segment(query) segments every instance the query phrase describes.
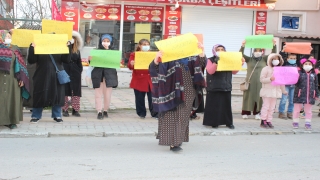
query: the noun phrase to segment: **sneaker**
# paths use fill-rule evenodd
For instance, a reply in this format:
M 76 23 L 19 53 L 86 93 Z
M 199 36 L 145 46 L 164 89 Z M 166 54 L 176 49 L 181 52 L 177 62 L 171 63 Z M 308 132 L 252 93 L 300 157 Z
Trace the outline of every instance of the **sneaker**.
M 37 123 L 38 123 L 39 119 L 35 118 L 33 118 L 29 121 L 34 124 Z
M 267 120 L 261 120 L 261 122 L 260 127 L 268 129 L 269 127 L 266 121 Z
M 286 113 L 281 113 L 279 112 L 278 118 L 282 119 L 287 120 L 287 118 L 285 114 Z
M 65 117 L 69 117 L 69 115 L 68 110 L 64 111 L 64 109 L 62 115 Z
M 108 118 L 108 114 L 107 111 L 104 111 L 103 113 L 104 117 Z
M 294 129 L 298 129 L 299 127 L 299 123 L 294 122 L 293 124 L 292 124 Z
M 81 116 L 77 110 L 76 112 L 73 108 L 72 114 L 73 116 L 80 117 Z
M 312 130 L 311 125 L 310 123 L 306 123 L 305 125 L 305 129 L 308 130 Z
M 274 127 L 271 122 L 267 122 L 267 124 L 269 127 L 269 128 L 273 129 Z
M 170 150 L 176 152 L 183 150 L 181 147 L 177 146 L 171 147 L 170 145 Z
M 63 121 L 59 116 L 58 118 L 54 118 L 54 122 L 55 121 L 58 123 L 63 123 Z
M 256 114 L 255 116 L 255 120 L 261 120 L 261 118 L 259 114 Z
M 97 116 L 97 119 L 102 120 L 103 120 L 104 117 L 103 116 L 102 112 L 99 112 Z
M 248 115 L 242 115 L 243 120 L 244 119 L 248 119 Z

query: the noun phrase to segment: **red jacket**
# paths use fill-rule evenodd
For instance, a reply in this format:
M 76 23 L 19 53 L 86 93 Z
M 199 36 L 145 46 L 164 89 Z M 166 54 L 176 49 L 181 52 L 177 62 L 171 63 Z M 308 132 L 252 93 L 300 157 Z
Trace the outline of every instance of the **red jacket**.
M 152 85 L 151 78 L 149 72 L 149 70 L 136 70 L 135 71 L 134 66 L 131 65 L 131 61 L 134 61 L 135 59 L 135 53 L 131 53 L 130 56 L 128 64 L 128 67 L 131 71 L 132 69 L 132 79 L 130 84 L 130 88 L 132 88 L 142 92 L 147 92 L 151 91 Z

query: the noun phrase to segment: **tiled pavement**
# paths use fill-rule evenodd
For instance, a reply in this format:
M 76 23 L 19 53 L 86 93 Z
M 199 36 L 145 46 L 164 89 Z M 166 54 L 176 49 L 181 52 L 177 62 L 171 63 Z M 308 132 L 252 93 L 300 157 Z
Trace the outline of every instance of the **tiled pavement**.
M 147 119 L 140 119 L 135 113 L 135 107 L 133 91 L 132 89 L 114 89 L 111 102 L 111 109 L 109 112 L 109 118 L 105 118 L 104 120 L 97 120 L 94 105 L 94 91 L 91 89 L 83 88 L 83 96 L 81 99 L 81 117 L 64 117 L 64 122 L 61 124 L 56 123 L 52 120 L 50 111 L 44 111 L 43 117 L 38 124 L 30 124 L 29 122 L 31 113 L 25 110 L 24 115 L 24 120 L 19 124 L 17 129 L 11 130 L 3 126 L 0 126 L 0 137 L 45 137 L 68 136 L 94 136 L 99 137 L 122 136 L 155 136 L 157 131 L 157 120 L 147 115 Z M 263 129 L 259 127 L 259 121 L 251 119 L 246 120 L 242 120 L 240 115 L 242 100 L 242 96 L 232 96 L 232 103 L 234 115 L 234 124 L 236 128 L 232 130 L 222 126 L 217 129 L 210 127 L 202 126 L 202 119 L 190 121 L 190 135 L 246 135 L 269 134 L 297 134 L 320 133 L 320 118 L 317 117 L 317 106 L 314 106 L 314 116 L 312 124 L 313 128 L 312 132 L 306 132 L 303 127 L 297 130 L 292 129 L 290 120 L 282 120 L 275 118 L 273 122 L 275 129 Z M 301 126 L 303 126 L 303 120 L 301 120 Z M 202 117 L 204 115 L 198 114 Z M 277 113 L 273 116 L 276 117 Z

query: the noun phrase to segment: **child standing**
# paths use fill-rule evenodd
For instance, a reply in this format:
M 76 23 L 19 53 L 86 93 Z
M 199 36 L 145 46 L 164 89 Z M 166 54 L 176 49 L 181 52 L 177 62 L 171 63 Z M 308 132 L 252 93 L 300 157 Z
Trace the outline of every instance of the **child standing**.
M 314 68 L 316 61 L 315 59 L 301 59 L 300 62 L 301 69 L 299 72 L 299 79 L 297 83 L 295 88 L 294 99 L 294 103 L 293 124 L 293 128 L 295 129 L 299 128 L 299 117 L 300 111 L 303 105 L 304 105 L 305 117 L 305 128 L 308 130 L 312 130 L 311 126 L 312 112 L 312 105 L 316 104 L 315 103 L 315 100 L 319 97 L 318 82 L 317 73 L 316 73 Z
M 261 125 L 259 125 L 263 128 L 274 128 L 271 121 L 272 121 L 273 115 L 275 109 L 277 98 L 281 98 L 282 93 L 287 95 L 284 85 L 273 85 L 270 83 L 276 79 L 273 75 L 273 67 L 277 66 L 281 66 L 284 62 L 282 58 L 279 54 L 275 54 L 273 53 L 268 56 L 267 66 L 262 69 L 260 77 L 260 82 L 262 83 L 262 87 L 260 91 L 260 97 L 262 97 L 263 101 L 261 112 Z
M 279 106 L 279 114 L 278 118 L 283 119 L 288 119 L 286 118 L 292 119 L 293 108 L 294 108 L 293 100 L 295 85 L 286 85 L 285 88 L 288 93 L 288 95 L 282 95 L 282 97 Z M 285 45 L 283 49 L 280 53 L 280 54 L 284 60 L 284 65 L 282 66 L 293 67 L 297 67 L 296 60 L 297 62 L 297 58 L 296 54 L 288 54 L 284 53 L 285 47 Z M 289 105 L 288 103 L 287 115 L 285 115 L 286 104 L 288 100 Z

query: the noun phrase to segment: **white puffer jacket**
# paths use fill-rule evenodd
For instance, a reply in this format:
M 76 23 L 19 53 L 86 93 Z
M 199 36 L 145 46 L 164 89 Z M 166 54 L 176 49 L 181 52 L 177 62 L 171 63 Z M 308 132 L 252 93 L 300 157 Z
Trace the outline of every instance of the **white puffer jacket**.
M 273 76 L 273 70 L 272 59 L 276 56 L 278 56 L 278 58 L 280 61 L 280 62 L 278 66 L 281 66 L 284 62 L 281 56 L 281 55 L 273 53 L 268 56 L 267 66 L 262 69 L 260 77 L 260 82 L 262 83 L 262 87 L 260 91 L 260 97 L 280 98 L 281 98 L 283 93 L 286 93 L 284 85 L 272 85 L 271 82 L 273 82 L 269 79 Z

